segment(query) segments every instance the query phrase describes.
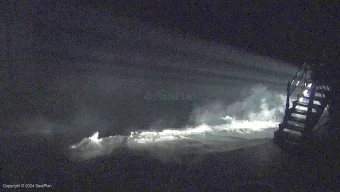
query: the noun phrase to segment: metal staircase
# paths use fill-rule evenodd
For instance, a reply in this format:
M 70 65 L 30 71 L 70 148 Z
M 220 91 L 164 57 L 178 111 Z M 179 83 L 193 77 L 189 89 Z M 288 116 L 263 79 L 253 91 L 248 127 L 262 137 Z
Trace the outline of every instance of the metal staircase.
M 339 171 L 333 167 L 339 157 L 340 119 L 339 111 L 340 107 L 340 69 L 338 63 L 338 58 L 325 54 L 316 64 L 307 65 L 305 63 L 297 72 L 292 81 L 289 81 L 287 85 L 287 91 L 286 108 L 284 118 L 278 129 L 274 134 L 274 140 L 281 150 L 281 165 L 280 170 L 282 174 L 282 184 L 281 182 L 282 191 L 311 191 L 337 191 L 338 186 L 323 182 L 324 178 L 334 178 L 338 177 L 330 175 L 338 175 Z M 296 89 L 298 93 L 296 98 L 292 98 L 292 94 L 296 88 L 301 88 L 301 90 Z M 328 112 L 326 118 L 323 117 L 325 109 Z M 333 49 L 328 52 L 332 53 Z
M 292 81 L 288 82 L 287 87 L 287 94 L 285 115 L 283 121 L 279 126 L 279 130 L 275 132 L 275 136 L 274 139 L 278 145 L 282 148 L 294 146 L 301 144 L 311 143 L 314 137 L 313 132 L 315 126 L 319 120 L 322 114 L 329 102 L 328 96 L 327 95 L 330 90 L 328 86 L 323 84 L 322 82 L 313 77 L 312 73 L 311 66 L 304 64 L 299 70 L 294 77 Z M 296 87 L 302 88 L 302 92 L 297 95 L 297 99 L 292 102 L 292 106 L 290 108 L 290 98 Z

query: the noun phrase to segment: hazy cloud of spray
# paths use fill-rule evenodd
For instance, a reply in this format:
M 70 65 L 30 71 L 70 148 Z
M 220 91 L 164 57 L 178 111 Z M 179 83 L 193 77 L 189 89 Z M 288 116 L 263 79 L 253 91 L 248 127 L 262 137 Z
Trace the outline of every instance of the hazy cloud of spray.
M 223 123 L 220 117 L 231 116 L 237 119 L 254 121 L 255 120 L 261 120 L 265 121 L 272 120 L 280 120 L 283 116 L 285 105 L 285 96 L 284 94 L 269 90 L 266 86 L 258 84 L 260 85 L 256 85 L 249 90 L 247 94 L 243 91 L 242 93 L 244 97 L 239 97 L 242 99 L 232 104 L 225 105 L 220 102 L 216 102 L 206 105 L 195 108 L 193 112 L 191 117 L 195 122 L 197 124 L 206 123 L 210 124 Z
M 29 88 L 31 92 L 19 95 L 17 100 L 11 99 L 16 93 L 11 95 L 8 103 L 13 102 L 17 105 L 26 105 L 30 108 L 36 108 L 34 113 L 23 107 L 19 109 L 22 113 L 17 115 L 9 112 L 13 117 L 23 118 L 23 125 L 20 130 L 26 130 L 28 125 L 33 125 L 28 129 L 61 132 L 72 130 L 85 131 L 91 133 L 96 130 L 112 130 L 119 134 L 132 127 L 139 129 L 170 127 L 180 128 L 179 124 L 185 124 L 190 115 L 193 122 L 198 124 L 208 118 L 212 124 L 222 120 L 211 120 L 222 114 L 227 115 L 228 110 L 221 106 L 234 101 L 242 87 L 253 83 L 242 79 L 248 77 L 252 80 L 262 80 L 274 82 L 279 87 L 285 83 L 285 78 L 279 79 L 277 75 L 285 77 L 295 73 L 295 68 L 281 62 L 257 56 L 252 56 L 242 51 L 220 44 L 189 37 L 131 19 L 114 16 L 107 12 L 91 10 L 80 8 L 79 12 L 58 4 L 65 12 L 62 19 L 55 20 L 60 13 L 55 10 L 42 9 L 41 4 L 30 4 L 32 15 L 41 11 L 47 17 L 38 16 L 32 19 L 24 5 L 16 23 L 12 25 L 12 49 L 21 60 L 26 62 L 14 64 L 21 73 L 14 79 L 18 85 L 18 89 Z M 196 96 L 201 101 L 146 101 L 143 97 L 146 92 L 156 93 L 157 91 L 168 93 L 181 92 Z M 191 114 L 193 106 L 203 101 L 208 97 L 219 100 L 220 104 L 216 103 L 214 107 L 209 102 L 209 108 L 214 108 L 211 113 L 204 109 L 197 109 Z M 46 24 L 45 28 L 40 37 L 34 36 L 30 26 L 35 22 L 40 20 Z M 240 118 L 248 115 L 237 114 L 245 112 L 230 109 L 230 112 Z M 32 41 L 21 42 L 21 34 Z M 226 79 L 222 78 L 221 74 L 237 78 Z M 47 126 L 45 121 L 60 126 Z M 246 110 L 245 104 L 239 104 L 241 109 Z M 27 46 L 30 51 L 20 49 Z M 35 58 L 42 62 L 33 62 Z M 36 95 L 29 98 L 32 92 Z M 23 99 L 28 102 L 22 104 Z M 44 74 L 44 77 L 35 74 Z M 190 67 L 193 71 L 186 70 Z M 31 19 L 21 20 L 27 17 Z M 201 118 L 194 114 L 200 114 Z M 252 101 L 255 105 L 257 101 Z
M 234 150 L 235 149 L 260 144 L 271 138 L 283 116 L 285 99 L 283 94 L 268 90 L 264 85 L 256 85 L 250 89 L 242 100 L 232 104 L 226 105 L 221 102 L 215 102 L 193 109 L 192 118 L 196 120 L 196 126 L 188 126 L 182 129 L 163 127 L 163 130 L 152 130 L 148 131 L 134 130 L 129 137 L 125 136 L 116 135 L 112 137 L 101 138 L 97 138 L 96 135 L 88 138 L 84 138 L 79 144 L 72 145 L 70 151 L 72 158 L 78 159 L 86 159 L 104 155 L 108 155 L 114 150 L 123 146 L 130 148 L 132 150 L 144 150 L 154 157 L 159 158 L 165 161 L 180 161 L 182 155 L 195 155 L 213 152 Z M 156 122 L 151 126 L 162 126 L 162 119 Z

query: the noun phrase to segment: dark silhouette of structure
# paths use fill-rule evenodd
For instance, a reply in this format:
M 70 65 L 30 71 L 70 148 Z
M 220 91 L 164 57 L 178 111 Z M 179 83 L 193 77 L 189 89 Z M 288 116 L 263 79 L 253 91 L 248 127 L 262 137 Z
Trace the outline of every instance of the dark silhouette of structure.
M 337 166 L 339 157 L 340 121 L 340 67 L 337 62 L 339 61 L 339 54 L 338 50 L 333 48 L 325 50 L 323 57 L 317 64 L 304 64 L 297 72 L 292 81 L 289 81 L 287 85 L 287 97 L 285 115 L 283 121 L 279 126 L 279 130 L 274 133 L 274 141 L 281 149 L 281 172 L 283 176 L 282 187 L 283 191 L 289 191 L 293 190 L 302 191 L 334 191 L 338 190 L 339 184 L 333 180 L 340 176 Z M 296 100 L 290 102 L 291 96 L 296 88 L 302 88 L 301 92 L 297 94 Z
M 315 133 L 315 128 L 324 112 L 328 113 L 328 127 L 321 128 L 329 132 L 332 137 L 327 139 L 328 141 L 337 139 L 339 134 L 339 118 L 340 120 L 339 111 L 339 91 L 340 93 L 339 84 L 340 86 L 339 77 L 339 67 L 336 61 L 336 53 L 330 51 L 326 54 L 319 64 L 304 64 L 295 75 L 292 81 L 288 82 L 287 87 L 287 95 L 285 115 L 283 121 L 279 126 L 279 130 L 275 132 L 275 142 L 283 149 L 302 149 L 304 150 L 313 148 L 314 144 L 319 144 L 320 138 Z M 292 106 L 290 106 L 290 99 L 292 94 L 297 87 L 302 88 L 302 92 L 299 93 L 296 100 L 292 101 Z

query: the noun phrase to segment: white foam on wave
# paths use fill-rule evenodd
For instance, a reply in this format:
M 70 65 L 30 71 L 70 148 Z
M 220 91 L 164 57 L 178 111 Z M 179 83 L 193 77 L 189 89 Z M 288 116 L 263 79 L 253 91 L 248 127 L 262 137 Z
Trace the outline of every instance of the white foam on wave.
M 103 138 L 98 138 L 98 131 L 91 136 L 70 147 L 71 152 L 76 159 L 89 159 L 99 156 L 111 154 L 113 150 L 123 146 L 132 150 L 136 150 L 140 149 L 149 151 L 152 154 L 162 159 L 168 159 L 179 153 L 193 153 L 200 154 L 208 152 L 216 152 L 233 150 L 242 147 L 258 144 L 272 138 L 274 132 L 281 120 L 284 110 L 285 96 L 268 90 L 261 86 L 251 90 L 251 94 L 242 102 L 238 102 L 228 106 L 217 113 L 207 108 L 198 110 L 201 112 L 195 114 L 195 118 L 201 123 L 197 126 L 188 127 L 181 129 L 171 128 L 157 129 L 161 131 L 154 131 L 150 130 L 146 131 L 134 131 L 128 136 L 117 135 Z M 243 111 L 239 117 L 233 117 L 225 114 L 235 112 L 236 115 L 238 111 Z M 213 113 L 213 118 L 209 115 Z M 216 116 L 219 114 L 224 116 Z M 263 139 L 260 143 L 259 139 Z

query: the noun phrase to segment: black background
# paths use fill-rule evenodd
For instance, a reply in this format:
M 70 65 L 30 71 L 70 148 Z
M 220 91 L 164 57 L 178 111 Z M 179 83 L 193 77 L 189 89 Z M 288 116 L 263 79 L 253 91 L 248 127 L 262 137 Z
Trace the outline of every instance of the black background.
M 96 2 L 91 4 L 98 9 L 105 8 L 109 8 L 117 14 L 136 18 L 144 22 L 148 22 L 165 27 L 169 29 L 179 30 L 190 36 L 197 36 L 209 40 L 221 42 L 230 45 L 258 54 L 294 63 L 300 63 L 304 61 L 312 61 L 319 58 L 324 47 L 334 47 L 339 40 L 339 17 L 336 11 L 337 7 L 336 2 L 331 3 L 323 1 L 296 2 L 278 1 L 241 1 L 236 1 L 141 1 L 111 2 Z

